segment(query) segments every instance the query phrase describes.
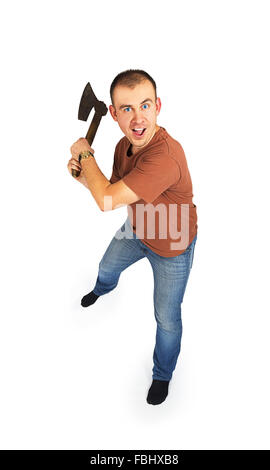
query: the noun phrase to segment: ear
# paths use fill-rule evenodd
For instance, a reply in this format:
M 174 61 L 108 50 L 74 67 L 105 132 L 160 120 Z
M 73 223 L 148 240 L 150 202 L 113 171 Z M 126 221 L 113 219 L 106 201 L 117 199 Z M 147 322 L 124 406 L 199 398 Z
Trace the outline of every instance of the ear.
M 112 117 L 115 121 L 118 121 L 116 114 L 116 112 L 114 106 L 110 105 L 109 106 L 109 110 Z
M 157 116 L 160 112 L 161 108 L 161 101 L 159 97 L 158 97 L 156 101 L 156 114 Z

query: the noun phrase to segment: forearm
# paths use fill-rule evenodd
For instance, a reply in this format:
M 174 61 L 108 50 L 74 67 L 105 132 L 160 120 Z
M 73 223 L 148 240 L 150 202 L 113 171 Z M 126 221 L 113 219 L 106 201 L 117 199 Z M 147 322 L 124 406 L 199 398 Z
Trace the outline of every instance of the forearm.
M 104 204 L 104 198 L 106 187 L 110 186 L 110 182 L 101 171 L 94 157 L 90 158 L 84 159 L 81 160 L 81 165 L 87 184 L 87 186 L 95 200 L 101 210 L 103 210 Z

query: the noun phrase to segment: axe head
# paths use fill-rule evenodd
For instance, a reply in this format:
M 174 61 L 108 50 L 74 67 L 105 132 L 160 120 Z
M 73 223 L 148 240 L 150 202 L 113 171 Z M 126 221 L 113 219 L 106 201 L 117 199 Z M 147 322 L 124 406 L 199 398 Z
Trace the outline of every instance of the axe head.
M 78 117 L 79 120 L 87 121 L 89 115 L 93 107 L 95 108 L 95 112 L 100 115 L 102 116 L 106 115 L 108 109 L 105 103 L 98 100 L 95 95 L 89 82 L 88 82 L 83 92 L 79 106 Z

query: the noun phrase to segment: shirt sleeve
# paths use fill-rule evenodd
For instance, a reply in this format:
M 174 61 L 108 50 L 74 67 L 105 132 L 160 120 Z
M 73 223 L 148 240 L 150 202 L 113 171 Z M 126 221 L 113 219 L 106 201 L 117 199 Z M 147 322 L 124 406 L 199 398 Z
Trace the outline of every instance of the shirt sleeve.
M 149 203 L 153 202 L 157 197 L 167 189 L 178 181 L 180 177 L 180 169 L 176 161 L 166 153 L 155 153 L 145 157 L 126 175 L 122 179 L 126 185 L 142 199 Z
M 109 180 L 111 184 L 113 184 L 120 180 L 121 178 L 119 174 L 117 165 L 116 156 L 116 150 L 115 148 L 114 156 L 114 160 L 113 164 L 112 173 L 110 180 Z

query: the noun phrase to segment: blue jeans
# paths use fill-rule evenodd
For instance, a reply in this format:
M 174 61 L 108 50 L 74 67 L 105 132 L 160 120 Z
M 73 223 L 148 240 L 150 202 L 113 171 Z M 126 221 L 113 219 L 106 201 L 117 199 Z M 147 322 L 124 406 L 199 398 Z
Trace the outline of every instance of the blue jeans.
M 163 257 L 154 252 L 141 241 L 133 231 L 128 217 L 126 221 L 116 233 L 106 250 L 99 264 L 99 270 L 97 280 L 93 290 L 95 294 L 100 296 L 108 293 L 116 287 L 121 273 L 132 264 L 145 257 L 149 260 L 152 267 L 154 279 L 154 312 L 157 325 L 156 332 L 156 341 L 153 356 L 153 379 L 169 381 L 175 368 L 180 351 L 182 331 L 181 305 L 192 265 L 197 234 L 191 243 L 182 254 L 172 257 Z M 119 235 L 123 232 L 128 233 L 128 237 L 119 239 Z

